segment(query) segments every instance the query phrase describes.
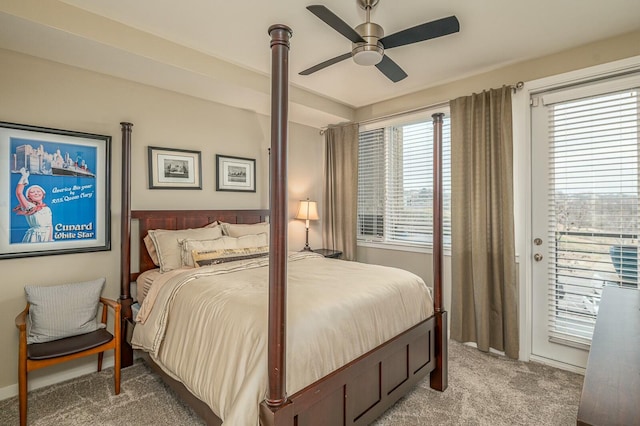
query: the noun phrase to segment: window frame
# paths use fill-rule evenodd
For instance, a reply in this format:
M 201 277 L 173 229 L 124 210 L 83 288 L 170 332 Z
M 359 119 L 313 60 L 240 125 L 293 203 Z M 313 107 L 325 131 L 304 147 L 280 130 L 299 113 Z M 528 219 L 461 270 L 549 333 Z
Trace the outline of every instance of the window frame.
M 432 114 L 443 113 L 445 117 L 445 125 L 447 129 L 443 134 L 445 147 L 442 151 L 443 157 L 443 184 L 447 185 L 444 191 L 446 195 L 443 205 L 444 215 L 446 220 L 445 225 L 444 245 L 445 254 L 450 254 L 451 234 L 450 210 L 451 204 L 450 112 L 449 104 L 447 103 L 427 108 L 416 112 L 398 115 L 385 119 L 373 120 L 359 127 L 359 146 L 362 133 L 369 132 L 380 129 L 384 129 L 384 155 L 385 167 L 383 172 L 385 186 L 382 212 L 383 224 L 392 221 L 387 193 L 389 182 L 393 179 L 389 176 L 391 173 L 388 166 L 390 153 L 389 145 L 391 142 L 389 136 L 391 128 L 423 123 L 429 125 L 426 144 L 428 159 L 426 168 L 422 176 L 431 187 L 425 187 L 430 190 L 433 184 L 433 121 Z M 356 241 L 358 247 L 365 247 L 412 252 L 429 253 L 433 252 L 433 241 L 432 224 L 425 234 L 426 242 L 410 242 L 390 238 L 385 232 L 382 237 L 363 238 L 361 234 L 360 211 L 361 207 L 360 192 L 362 188 L 358 187 L 358 219 Z M 432 209 L 433 201 L 433 192 L 431 191 L 428 199 L 429 203 L 427 207 Z M 359 186 L 360 182 L 360 146 L 359 148 Z M 397 179 L 395 183 L 402 182 L 403 178 Z M 402 170 L 404 174 L 404 166 Z

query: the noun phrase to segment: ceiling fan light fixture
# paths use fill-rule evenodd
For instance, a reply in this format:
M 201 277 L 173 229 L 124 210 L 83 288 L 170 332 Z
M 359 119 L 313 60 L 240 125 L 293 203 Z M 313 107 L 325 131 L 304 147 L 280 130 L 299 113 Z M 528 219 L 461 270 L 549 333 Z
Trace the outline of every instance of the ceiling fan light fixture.
M 382 59 L 384 54 L 384 50 L 377 46 L 367 45 L 363 45 L 357 47 L 353 49 L 352 54 L 353 59 L 356 64 L 364 66 L 370 66 L 378 64 Z
M 352 51 L 345 53 L 320 63 L 299 73 L 301 75 L 308 75 L 332 65 L 352 57 L 356 64 L 367 66 L 375 65 L 381 73 L 394 83 L 398 82 L 407 77 L 406 72 L 390 58 L 385 55 L 385 50 L 410 44 L 417 43 L 459 32 L 460 28 L 459 22 L 455 15 L 417 25 L 394 33 L 385 37 L 383 28 L 370 20 L 372 9 L 378 4 L 380 0 L 355 0 L 366 13 L 366 21 L 354 28 L 350 26 L 326 7 L 321 5 L 310 5 L 306 8 L 336 31 L 352 42 Z
M 384 32 L 381 26 L 372 22 L 365 22 L 355 28 L 356 32 L 361 36 L 364 41 L 356 42 L 352 44 L 352 56 L 356 64 L 367 66 L 377 65 L 382 59 L 384 54 L 384 47 L 378 40 L 384 36 Z

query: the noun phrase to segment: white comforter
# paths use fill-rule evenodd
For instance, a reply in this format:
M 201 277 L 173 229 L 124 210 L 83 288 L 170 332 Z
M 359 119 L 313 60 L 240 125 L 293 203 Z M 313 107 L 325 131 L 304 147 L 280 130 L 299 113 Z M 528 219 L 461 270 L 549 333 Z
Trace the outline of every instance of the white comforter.
M 143 305 L 144 321 L 136 326 L 133 337 L 133 347 L 147 351 L 165 371 L 185 384 L 193 394 L 205 402 L 228 425 L 258 425 L 258 405 L 266 396 L 267 385 L 268 260 L 262 259 L 186 270 L 171 274 L 158 289 L 152 288 Z M 394 268 L 328 259 L 311 253 L 294 253 L 289 255 L 287 297 L 287 367 L 286 388 L 289 396 L 433 314 L 433 305 L 429 290 L 422 279 L 411 273 Z

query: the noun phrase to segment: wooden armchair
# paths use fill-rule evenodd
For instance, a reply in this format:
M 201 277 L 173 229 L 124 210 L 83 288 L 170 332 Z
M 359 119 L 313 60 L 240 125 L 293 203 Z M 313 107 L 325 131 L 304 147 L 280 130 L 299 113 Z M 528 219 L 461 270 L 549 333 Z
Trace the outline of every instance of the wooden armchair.
M 114 312 L 115 322 L 113 335 L 103 328 L 88 333 L 42 343 L 27 344 L 27 317 L 29 313 L 29 304 L 15 319 L 16 326 L 19 330 L 19 360 L 18 364 L 19 378 L 19 397 L 20 425 L 25 426 L 27 415 L 27 378 L 28 372 L 89 355 L 98 354 L 98 367 L 97 371 L 101 371 L 104 351 L 114 349 L 114 382 L 116 395 L 120 394 L 120 349 L 121 339 L 120 335 L 121 325 L 120 304 L 115 301 L 101 297 L 99 301 L 103 304 L 101 322 L 106 324 L 108 311 L 107 307 L 112 308 Z

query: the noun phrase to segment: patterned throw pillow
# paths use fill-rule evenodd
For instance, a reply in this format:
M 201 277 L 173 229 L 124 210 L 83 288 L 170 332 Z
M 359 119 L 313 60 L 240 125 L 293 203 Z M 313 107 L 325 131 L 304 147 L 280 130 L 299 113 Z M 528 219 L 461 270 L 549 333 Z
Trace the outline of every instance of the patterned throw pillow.
M 194 250 L 200 252 L 208 252 L 225 249 L 237 249 L 252 248 L 268 246 L 268 238 L 266 233 L 254 235 L 245 235 L 237 238 L 226 236 L 211 240 L 199 240 L 185 239 L 180 241 L 182 248 L 182 266 L 187 267 L 194 267 L 194 263 L 192 253 Z
M 265 257 L 269 255 L 269 246 L 264 246 L 262 247 L 243 248 L 233 249 L 226 249 L 202 252 L 195 250 L 192 253 L 193 259 L 196 266 L 199 267 L 218 264 L 235 261 L 255 259 L 256 258 Z

